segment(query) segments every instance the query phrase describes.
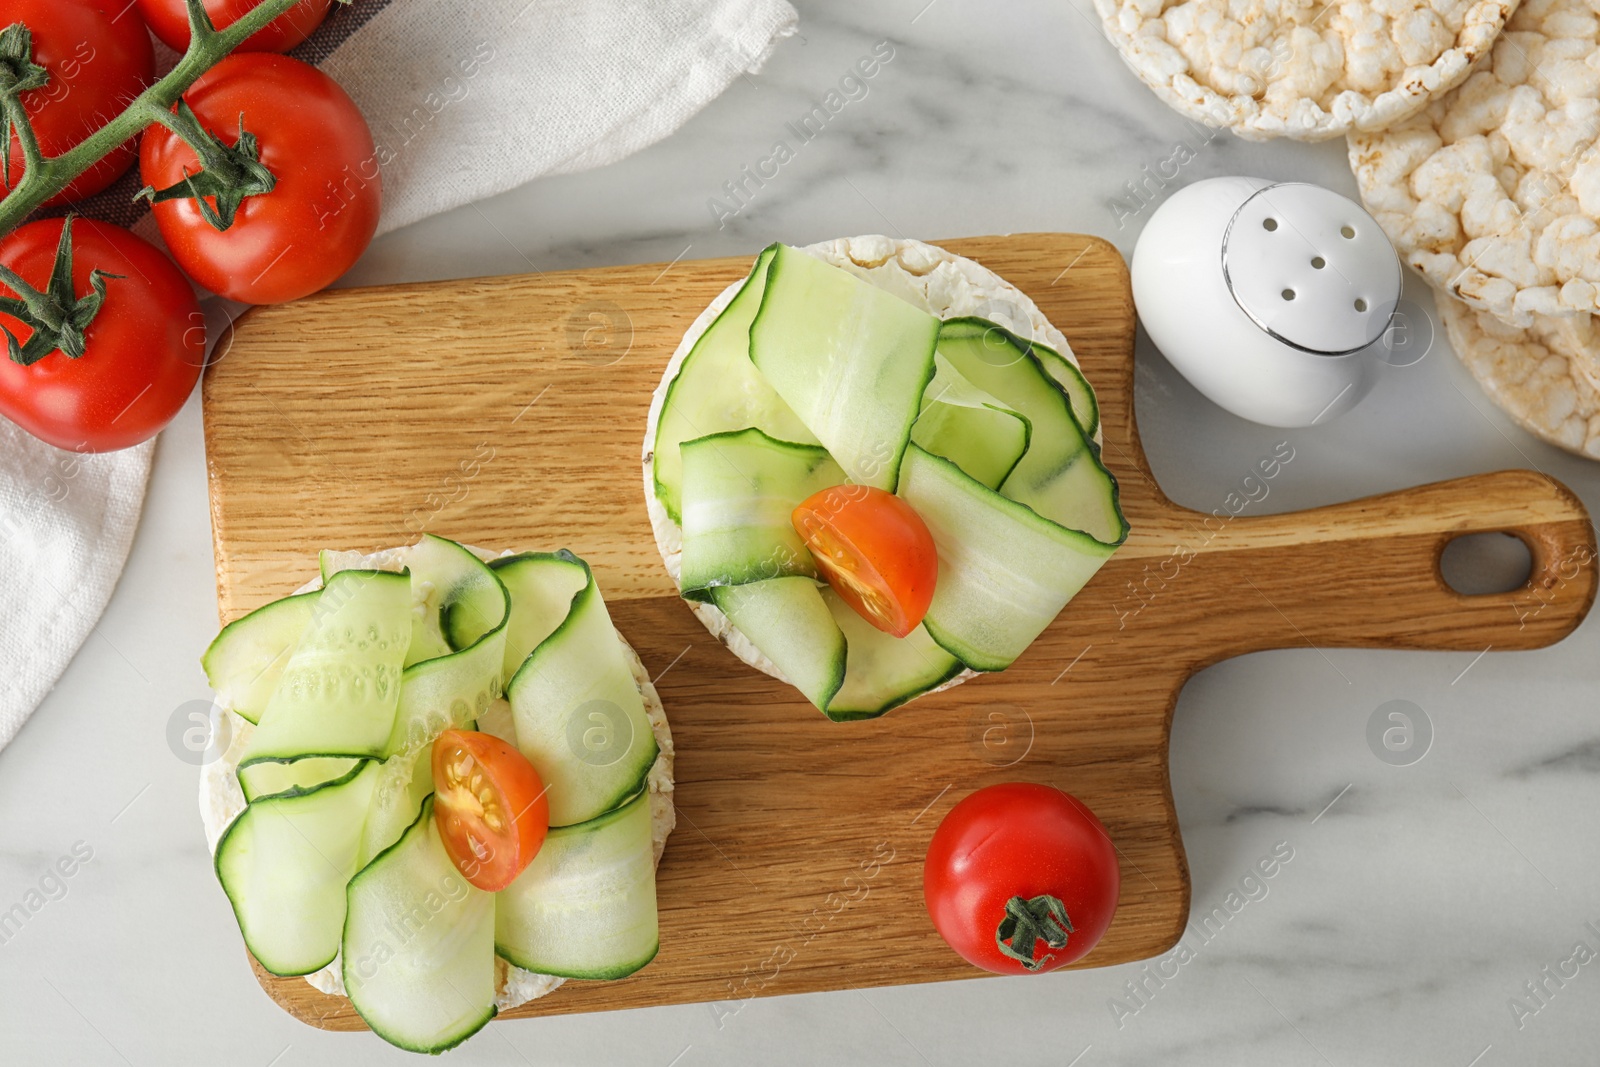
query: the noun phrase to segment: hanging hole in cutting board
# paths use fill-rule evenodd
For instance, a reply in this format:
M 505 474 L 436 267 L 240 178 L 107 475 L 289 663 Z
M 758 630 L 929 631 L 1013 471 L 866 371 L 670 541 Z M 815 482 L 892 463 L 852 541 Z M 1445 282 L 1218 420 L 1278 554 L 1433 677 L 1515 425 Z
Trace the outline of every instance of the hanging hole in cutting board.
M 1443 550 L 1440 560 L 1440 570 L 1446 584 L 1458 593 L 1469 596 L 1507 593 L 1522 588 L 1527 582 L 1532 572 L 1532 559 L 1528 546 L 1517 536 L 1501 532 L 1488 532 L 1462 535 L 1450 541 Z

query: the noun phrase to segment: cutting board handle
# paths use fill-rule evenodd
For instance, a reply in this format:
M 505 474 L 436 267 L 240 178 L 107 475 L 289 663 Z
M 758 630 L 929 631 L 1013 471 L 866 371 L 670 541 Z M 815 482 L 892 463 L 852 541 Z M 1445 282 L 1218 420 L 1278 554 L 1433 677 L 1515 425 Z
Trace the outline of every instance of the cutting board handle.
M 1596 533 L 1582 502 L 1562 483 L 1534 471 L 1516 470 L 1463 478 L 1308 511 L 1276 516 L 1230 518 L 1209 539 L 1202 556 L 1225 586 L 1235 589 L 1242 625 L 1236 627 L 1238 646 L 1220 650 L 1224 656 L 1250 649 L 1311 646 L 1425 649 L 1472 651 L 1530 649 L 1551 645 L 1573 631 L 1586 616 L 1597 592 Z M 1446 546 L 1461 535 L 1499 531 L 1522 539 L 1531 553 L 1531 574 L 1524 587 L 1503 593 L 1464 595 L 1446 584 L 1439 561 Z

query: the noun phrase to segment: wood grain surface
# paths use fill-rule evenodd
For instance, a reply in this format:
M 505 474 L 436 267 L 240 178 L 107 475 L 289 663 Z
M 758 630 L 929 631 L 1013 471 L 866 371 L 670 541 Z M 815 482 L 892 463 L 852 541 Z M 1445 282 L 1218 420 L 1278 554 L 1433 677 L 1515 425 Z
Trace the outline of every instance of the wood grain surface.
M 1249 512 L 1274 457 L 1209 514 L 1174 506 L 1156 485 L 1140 447 L 1132 407 L 1133 311 L 1126 267 L 1110 244 L 1077 234 L 1029 234 L 945 241 L 1020 286 L 1068 337 L 1101 401 L 1108 459 L 1133 530 L 1130 540 L 1015 666 L 867 722 L 832 724 L 794 692 L 743 665 L 704 631 L 678 599 L 655 551 L 644 504 L 638 458 L 650 395 L 683 331 L 715 294 L 749 268 L 745 258 L 332 292 L 246 315 L 204 380 L 205 423 L 221 619 L 227 621 L 304 583 L 321 547 L 372 549 L 411 542 L 424 530 L 491 548 L 570 548 L 592 562 L 617 624 L 657 679 L 677 743 L 677 824 L 659 871 L 661 954 L 643 972 L 617 983 L 573 982 L 505 1017 L 710 1001 L 719 1015 L 737 1011 L 750 997 L 980 976 L 939 942 L 921 903 L 921 857 L 940 818 L 970 790 L 1005 779 L 1049 782 L 1082 797 L 1105 821 L 1122 857 L 1122 898 L 1113 926 L 1081 967 L 1141 960 L 1175 945 L 1186 925 L 1191 890 L 1168 780 L 1169 721 L 1179 690 L 1194 671 L 1226 657 L 1268 648 L 1346 646 L 1474 651 L 1540 648 L 1570 633 L 1596 594 L 1594 531 L 1581 504 L 1562 484 L 1527 470 L 1474 477 L 1301 513 L 1257 518 Z M 1529 543 L 1534 572 L 1523 590 L 1465 598 L 1442 582 L 1439 552 L 1456 535 L 1506 530 Z M 348 1001 L 257 971 L 270 995 L 301 1020 L 328 1029 L 360 1028 Z

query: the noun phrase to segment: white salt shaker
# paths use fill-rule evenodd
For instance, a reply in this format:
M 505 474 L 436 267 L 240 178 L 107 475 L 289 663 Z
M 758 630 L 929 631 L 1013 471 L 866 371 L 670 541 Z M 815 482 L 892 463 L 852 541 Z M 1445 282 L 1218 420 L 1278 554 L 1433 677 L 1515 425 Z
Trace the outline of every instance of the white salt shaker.
M 1390 324 L 1402 292 L 1399 257 L 1375 220 L 1352 200 L 1313 184 L 1228 176 L 1195 182 L 1173 195 L 1153 215 L 1136 243 L 1131 270 L 1134 301 L 1148 334 L 1173 365 L 1206 397 L 1242 418 L 1273 426 L 1300 427 L 1321 424 L 1354 407 L 1372 387 L 1377 363 L 1388 355 L 1393 342 Z

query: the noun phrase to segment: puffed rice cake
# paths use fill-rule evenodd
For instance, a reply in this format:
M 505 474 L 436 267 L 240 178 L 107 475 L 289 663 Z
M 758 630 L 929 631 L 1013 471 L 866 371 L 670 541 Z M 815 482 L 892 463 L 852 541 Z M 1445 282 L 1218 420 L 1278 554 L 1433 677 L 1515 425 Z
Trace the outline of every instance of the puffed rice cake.
M 1475 61 L 1485 57 L 1518 0 L 1167 0 L 1094 0 L 1106 34 L 1135 73 L 1168 104 L 1197 123 L 1230 128 L 1243 139 L 1264 140 L 1280 137 L 1316 142 L 1358 130 L 1379 130 L 1408 118 L 1467 78 Z
M 1458 88 L 1406 123 L 1384 132 L 1350 135 L 1350 159 L 1365 204 L 1391 237 L 1402 257 L 1438 287 L 1516 327 L 1532 327 L 1539 316 L 1600 313 L 1600 55 L 1600 4 L 1597 0 L 1526 0 L 1513 16 L 1488 63 Z
M 1489 398 L 1528 431 L 1556 446 L 1591 459 L 1600 459 L 1600 360 L 1600 333 L 1592 316 L 1534 316 L 1528 328 L 1513 327 L 1442 292 L 1435 291 L 1436 303 L 1452 348 Z

